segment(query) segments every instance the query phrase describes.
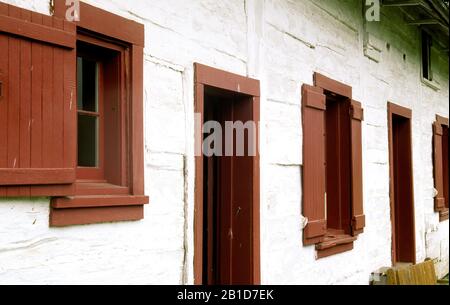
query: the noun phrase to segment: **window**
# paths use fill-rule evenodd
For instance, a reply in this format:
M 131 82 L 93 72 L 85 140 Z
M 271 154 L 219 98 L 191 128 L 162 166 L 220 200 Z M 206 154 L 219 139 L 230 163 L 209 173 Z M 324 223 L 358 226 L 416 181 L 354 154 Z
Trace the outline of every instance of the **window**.
M 363 213 L 362 182 L 362 160 L 361 123 L 363 119 L 363 110 L 359 102 L 352 100 L 352 88 L 315 72 L 314 79 L 315 86 L 304 85 L 302 91 L 303 141 L 303 214 L 308 220 L 303 236 L 303 245 L 316 245 L 317 257 L 320 258 L 351 250 L 358 234 L 362 233 L 365 225 L 365 217 Z
M 57 0 L 55 4 L 55 14 L 52 18 L 12 6 L 0 3 L 0 22 L 2 26 L 0 37 L 0 82 L 2 86 L 2 95 L 0 105 L 0 197 L 29 197 L 42 196 L 51 197 L 50 226 L 61 226 L 143 219 L 143 205 L 149 202 L 144 193 L 143 166 L 143 62 L 144 26 L 81 2 L 80 6 L 82 18 L 76 23 L 64 21 L 66 9 L 65 1 Z
M 327 220 L 327 235 L 332 236 L 351 234 L 351 209 L 350 205 L 351 199 L 351 177 L 350 173 L 351 169 L 350 140 L 350 104 L 349 100 L 329 93 L 326 97 L 325 126 L 326 124 L 325 137 L 325 142 L 326 158 L 325 162 L 326 176 L 326 196 L 325 200 L 326 204 Z
M 449 177 L 448 146 L 449 124 L 448 119 L 440 116 L 436 116 L 436 122 L 434 123 L 433 134 L 434 132 L 433 141 L 433 150 L 434 172 L 435 188 L 437 192 L 435 199 L 435 208 L 436 212 L 439 212 L 440 220 L 443 221 L 448 219 L 449 205 Z
M 431 67 L 431 54 L 432 38 L 427 32 L 423 31 L 422 32 L 422 75 L 423 79 L 425 79 L 429 81 L 433 81 L 433 77 Z
M 92 60 L 78 53 L 77 62 L 77 94 L 78 136 L 77 140 L 78 146 L 78 167 L 87 168 L 96 168 L 100 167 L 99 152 L 101 148 L 99 146 L 100 137 L 99 133 L 101 128 L 103 131 L 103 124 L 102 112 L 100 104 L 99 88 L 100 68 L 100 62 L 96 60 Z

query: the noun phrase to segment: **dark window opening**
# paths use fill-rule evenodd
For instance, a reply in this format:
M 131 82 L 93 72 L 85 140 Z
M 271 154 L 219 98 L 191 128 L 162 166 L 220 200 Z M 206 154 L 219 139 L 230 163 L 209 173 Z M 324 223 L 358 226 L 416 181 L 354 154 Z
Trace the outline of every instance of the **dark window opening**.
M 98 62 L 81 57 L 77 57 L 77 90 L 78 132 L 78 166 L 83 167 L 97 167 L 99 164 L 98 160 L 99 142 L 99 123 L 101 116 L 99 110 L 98 87 L 99 84 L 98 79 Z
M 422 33 L 422 77 L 427 80 L 432 81 L 433 80 L 431 68 L 431 54 L 432 38 L 429 34 L 424 31 Z
M 351 235 L 351 141 L 350 124 L 351 120 L 350 115 L 350 101 L 345 98 L 336 96 L 328 95 L 326 102 L 326 169 L 326 199 L 327 231 L 328 235 Z

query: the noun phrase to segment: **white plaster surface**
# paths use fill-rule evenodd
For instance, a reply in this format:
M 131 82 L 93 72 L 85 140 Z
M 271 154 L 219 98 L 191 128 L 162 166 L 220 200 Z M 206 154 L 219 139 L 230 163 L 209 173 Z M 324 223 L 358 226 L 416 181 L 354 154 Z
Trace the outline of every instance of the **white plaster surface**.
M 371 271 L 391 264 L 391 225 L 390 221 L 388 143 L 386 103 L 391 101 L 413 109 L 413 147 L 417 256 L 418 262 L 430 257 L 436 261 L 439 276 L 447 275 L 449 267 L 449 232 L 448 221 L 441 223 L 433 207 L 432 124 L 437 113 L 448 118 L 448 57 L 433 53 L 433 71 L 441 89 L 436 91 L 422 83 L 420 77 L 420 38 L 418 29 L 405 24 L 402 16 L 397 9 L 387 8 L 382 9 L 381 23 L 364 23 L 361 1 L 262 0 L 182 0 L 90 0 L 86 2 L 144 24 L 146 33 L 145 64 L 145 166 L 146 190 L 151 202 L 145 209 L 145 219 L 138 222 L 106 224 L 54 229 L 48 227 L 49 200 L 45 198 L 27 199 L 0 199 L 0 284 L 193 284 L 193 220 L 194 164 L 193 63 L 197 62 L 261 79 L 261 274 L 263 284 L 368 284 Z M 363 130 L 364 202 L 367 225 L 364 233 L 357 240 L 353 251 L 319 260 L 315 259 L 314 247 L 302 247 L 301 189 L 302 137 L 300 104 L 302 83 L 311 84 L 314 70 L 353 86 L 355 99 L 361 101 L 365 110 Z M 43 13 L 48 13 L 48 0 L 0 0 Z M 378 63 L 364 55 L 364 36 L 368 34 L 381 50 L 376 54 Z

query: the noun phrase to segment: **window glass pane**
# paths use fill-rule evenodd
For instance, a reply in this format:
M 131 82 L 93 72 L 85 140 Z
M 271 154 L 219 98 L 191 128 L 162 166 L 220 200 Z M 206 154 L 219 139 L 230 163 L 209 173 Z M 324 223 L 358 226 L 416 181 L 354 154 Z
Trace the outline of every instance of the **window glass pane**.
M 78 166 L 83 167 L 98 167 L 98 118 L 93 116 L 88 116 L 80 114 L 78 116 Z
M 77 100 L 78 110 L 94 112 L 98 112 L 97 89 L 97 80 L 98 76 L 97 69 L 97 62 L 89 60 L 84 58 L 78 57 L 77 60 L 77 86 L 78 102 Z

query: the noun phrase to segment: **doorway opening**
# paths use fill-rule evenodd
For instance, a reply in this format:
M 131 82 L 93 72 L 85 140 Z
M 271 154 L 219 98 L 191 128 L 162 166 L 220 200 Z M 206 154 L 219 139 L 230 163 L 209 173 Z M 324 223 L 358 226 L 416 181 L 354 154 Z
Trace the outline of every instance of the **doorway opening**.
M 220 141 L 213 141 L 214 145 L 220 145 L 220 154 L 216 147 L 212 155 L 203 153 L 196 157 L 195 231 L 194 240 L 195 245 L 194 262 L 195 283 L 211 285 L 236 285 L 259 284 L 259 183 L 259 158 L 257 150 L 252 152 L 250 144 L 254 135 L 257 143 L 257 130 L 244 129 L 243 137 L 239 138 L 239 132 L 234 128 L 230 134 L 226 124 L 259 122 L 259 82 L 219 70 L 196 64 L 196 112 L 202 113 L 202 126 L 213 121 L 222 128 L 217 132 L 221 133 Z M 211 135 L 203 130 L 201 139 L 204 140 Z M 243 140 L 243 154 L 238 152 L 242 138 Z M 236 83 L 228 81 L 236 77 Z M 233 147 L 230 154 L 229 147 L 231 143 Z M 238 92 L 240 88 L 248 90 Z
M 390 145 L 390 175 L 391 185 L 390 190 L 391 201 L 392 241 L 392 259 L 394 265 L 402 263 L 416 263 L 415 234 L 414 207 L 413 184 L 412 152 L 411 129 L 411 111 L 402 107 L 390 104 L 389 109 Z

